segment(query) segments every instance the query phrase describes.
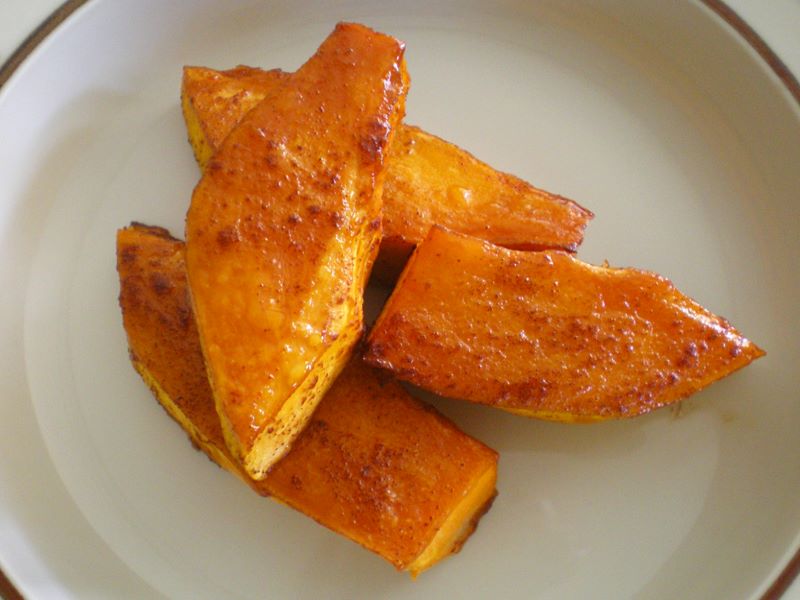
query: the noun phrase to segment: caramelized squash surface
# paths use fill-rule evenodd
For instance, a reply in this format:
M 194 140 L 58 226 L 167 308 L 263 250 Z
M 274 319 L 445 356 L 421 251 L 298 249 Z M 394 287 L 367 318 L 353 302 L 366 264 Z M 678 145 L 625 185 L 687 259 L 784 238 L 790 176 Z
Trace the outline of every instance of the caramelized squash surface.
M 224 140 L 249 111 L 259 104 L 264 98 L 278 89 L 288 78 L 289 74 L 277 69 L 268 71 L 242 66 L 221 72 L 201 67 L 184 67 L 181 88 L 181 104 L 190 144 L 200 167 L 204 170 L 212 155 L 222 144 Z
M 495 495 L 497 453 L 459 431 L 450 421 L 408 395 L 401 386 L 354 358 L 321 402 L 310 423 L 289 452 L 262 481 L 250 479 L 226 447 L 204 367 L 201 349 L 188 295 L 183 258 L 183 243 L 173 238 L 163 229 L 137 225 L 118 231 L 117 250 L 121 305 L 133 363 L 169 414 L 176 419 L 197 446 L 219 464 L 238 476 L 261 494 L 272 496 L 382 556 L 396 567 L 418 573 L 460 548 Z
M 594 267 L 560 251 L 519 252 L 434 227 L 413 255 L 368 338 L 366 361 L 391 370 L 400 378 L 444 396 L 465 399 L 528 416 L 565 421 L 610 419 L 639 415 L 684 398 L 764 354 L 726 321 L 682 294 L 667 279 L 641 270 Z
M 388 152 L 383 211 L 384 236 L 375 270 L 383 281 L 394 281 L 414 247 L 423 239 L 431 225 L 437 224 L 511 248 L 528 249 L 557 248 L 574 251 L 581 242 L 584 230 L 593 213 L 567 199 L 536 188 L 517 177 L 497 171 L 462 149 L 416 127 L 401 124 Z M 287 77 L 287 73 L 244 67 L 221 72 L 201 67 L 186 67 L 183 72 L 182 91 L 184 115 L 195 155 L 202 169 L 238 121 L 261 100 L 270 96 Z
M 187 273 L 205 361 L 227 444 L 251 476 L 259 479 L 287 451 L 327 389 L 346 362 L 363 329 L 363 290 L 380 240 L 380 212 L 385 150 L 402 115 L 407 84 L 401 42 L 358 25 L 340 24 L 305 65 L 282 82 L 267 101 L 256 105 L 233 130 L 213 156 L 193 194 L 186 224 Z

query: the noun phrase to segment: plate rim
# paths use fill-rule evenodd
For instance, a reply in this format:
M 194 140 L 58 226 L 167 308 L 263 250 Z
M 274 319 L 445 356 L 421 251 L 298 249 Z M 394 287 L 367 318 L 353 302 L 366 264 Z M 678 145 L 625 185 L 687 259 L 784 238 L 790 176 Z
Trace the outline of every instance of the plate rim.
M 724 22 L 734 33 L 741 37 L 769 68 L 792 97 L 795 103 L 800 107 L 800 81 L 766 41 L 744 18 L 723 0 L 694 0 Z M 0 66 L 0 92 L 33 53 L 46 39 L 83 6 L 90 3 L 90 0 L 66 0 L 36 27 L 28 35 Z M 800 545 L 777 574 L 761 596 L 761 600 L 776 600 L 782 597 L 800 573 Z M 0 596 L 12 600 L 24 598 L 18 590 L 22 588 L 14 575 L 3 568 L 0 563 Z

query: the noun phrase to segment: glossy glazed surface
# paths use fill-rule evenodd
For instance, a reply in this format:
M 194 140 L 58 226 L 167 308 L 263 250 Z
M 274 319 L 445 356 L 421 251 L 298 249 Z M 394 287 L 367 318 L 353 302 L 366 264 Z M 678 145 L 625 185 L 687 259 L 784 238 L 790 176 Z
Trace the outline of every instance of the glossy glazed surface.
M 383 194 L 383 239 L 374 271 L 382 281 L 393 283 L 414 247 L 424 238 L 431 225 L 437 224 L 505 246 L 525 249 L 560 248 L 574 252 L 583 239 L 583 231 L 592 216 L 591 212 L 570 200 L 535 187 L 513 175 L 500 172 L 454 145 L 411 125 L 400 124 L 387 152 L 386 176 Z M 238 121 L 262 99 L 271 95 L 287 76 L 285 72 L 241 66 L 222 72 L 200 67 L 184 68 L 182 91 L 185 117 L 196 157 L 202 168 Z
M 494 498 L 498 454 L 469 436 L 428 406 L 413 399 L 398 383 L 389 380 L 357 359 L 353 359 L 333 385 L 288 454 L 260 482 L 250 479 L 226 448 L 208 381 L 188 295 L 183 256 L 183 243 L 159 228 L 132 226 L 117 233 L 117 257 L 120 280 L 120 301 L 133 363 L 161 403 L 201 450 L 263 495 L 271 496 L 382 556 L 398 568 L 417 574 L 460 548 Z
M 401 378 L 444 396 L 473 401 L 528 416 L 557 420 L 596 420 L 637 416 L 682 399 L 763 355 L 762 351 L 728 324 L 679 292 L 668 280 L 652 273 L 634 269 L 615 269 L 590 265 L 562 252 L 515 252 L 435 226 L 415 252 L 369 336 L 365 357 L 370 363 L 389 369 Z
M 227 443 L 252 476 L 260 478 L 287 450 L 346 361 L 363 328 L 363 290 L 380 240 L 380 213 L 385 149 L 402 114 L 407 86 L 401 42 L 358 25 L 339 24 L 311 58 L 266 101 L 248 113 L 213 156 L 193 194 L 186 220 L 187 271 L 205 359 Z
M 265 502 L 189 447 L 129 365 L 119 313 L 113 257 L 114 231 L 132 220 L 162 224 L 180 233 L 197 171 L 177 102 L 181 65 L 268 64 L 294 72 L 342 16 L 343 4 L 292 2 L 181 2 L 93 0 L 35 54 L 0 93 L 0 129 L 5 148 L 2 214 L 3 389 L 2 536 L 0 561 L 29 597 L 123 597 L 262 598 L 267 588 L 278 598 L 428 597 L 585 598 L 758 598 L 800 543 L 797 365 L 795 309 L 797 252 L 798 118 L 776 78 L 730 27 L 698 2 L 474 3 L 348 3 L 346 15 L 406 40 L 412 79 L 408 119 L 474 152 L 494 166 L 585 202 L 596 214 L 578 256 L 594 264 L 634 265 L 669 275 L 681 290 L 730 320 L 766 349 L 769 355 L 684 402 L 678 417 L 670 409 L 594 428 L 525 419 L 470 403 L 434 399 L 436 405 L 465 430 L 502 452 L 498 500 L 457 560 L 448 560 L 415 583 L 361 547 L 272 502 Z M 220 546 L 242 551 L 220 556 Z M 269 536 L 282 551 L 262 543 Z

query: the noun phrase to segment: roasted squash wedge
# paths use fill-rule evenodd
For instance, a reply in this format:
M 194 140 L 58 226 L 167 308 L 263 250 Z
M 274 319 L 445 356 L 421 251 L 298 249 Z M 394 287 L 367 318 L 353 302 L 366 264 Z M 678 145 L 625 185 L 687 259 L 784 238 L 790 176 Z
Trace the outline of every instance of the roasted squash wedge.
M 275 91 L 290 75 L 278 69 L 267 71 L 241 66 L 227 71 L 218 71 L 201 67 L 184 67 L 181 88 L 181 104 L 190 144 L 199 165 L 204 169 L 214 153 L 227 136 L 244 117 L 251 110 L 267 96 Z
M 375 269 L 377 275 L 385 282 L 394 281 L 414 247 L 423 239 L 431 225 L 437 224 L 511 248 L 526 249 L 558 248 L 574 251 L 581 242 L 584 230 L 593 213 L 567 199 L 536 188 L 514 176 L 497 171 L 460 148 L 413 126 L 400 125 L 388 151 L 386 180 L 384 186 L 383 227 L 384 235 Z M 281 85 L 288 75 L 278 70 L 270 71 L 240 66 L 227 72 L 198 67 L 186 67 L 183 74 L 182 89 L 182 105 L 190 141 L 202 169 L 238 120 Z
M 190 288 L 206 365 L 226 441 L 251 476 L 260 479 L 287 450 L 346 361 L 363 330 L 363 291 L 380 239 L 381 195 L 386 147 L 402 115 L 407 84 L 401 42 L 356 24 L 340 24 L 308 61 L 265 101 L 253 108 L 218 148 L 194 192 L 186 223 L 186 261 Z
M 133 364 L 166 410 L 188 434 L 191 440 L 217 463 L 235 474 L 260 494 L 272 496 L 385 558 L 390 563 L 415 575 L 460 548 L 495 495 L 497 453 L 463 433 L 435 411 L 410 397 L 401 386 L 354 358 L 323 399 L 307 427 L 284 458 L 261 481 L 252 480 L 227 450 L 205 371 L 199 340 L 188 296 L 183 257 L 183 243 L 159 228 L 136 225 L 117 232 L 117 256 L 121 290 L 120 301 Z
M 444 396 L 469 400 L 531 417 L 568 421 L 598 420 L 639 415 L 684 398 L 763 355 L 763 351 L 720 318 L 680 293 L 669 281 L 657 275 L 634 269 L 617 269 L 588 265 L 561 251 L 524 252 L 505 249 L 471 237 L 434 227 L 413 255 L 368 338 L 366 361 L 391 370 L 400 378 Z

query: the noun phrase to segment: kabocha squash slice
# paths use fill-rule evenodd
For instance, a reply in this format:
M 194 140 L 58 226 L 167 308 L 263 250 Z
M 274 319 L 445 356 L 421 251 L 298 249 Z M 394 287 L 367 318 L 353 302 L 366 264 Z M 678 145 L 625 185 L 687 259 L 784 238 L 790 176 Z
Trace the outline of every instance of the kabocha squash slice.
M 536 188 L 516 177 L 495 170 L 460 148 L 413 126 L 401 124 L 389 147 L 383 196 L 383 238 L 375 271 L 383 281 L 394 281 L 414 247 L 423 239 L 432 224 L 437 224 L 511 248 L 526 249 L 557 248 L 574 251 L 581 242 L 584 229 L 593 214 L 572 201 Z M 237 122 L 262 100 L 279 88 L 289 75 L 279 70 L 269 71 L 242 66 L 226 71 L 218 71 L 201 67 L 186 67 L 183 72 L 182 89 L 182 106 L 190 141 L 199 164 L 203 168 Z
M 401 42 L 356 24 L 339 24 L 309 61 L 283 82 L 267 101 L 259 104 L 234 128 L 213 156 L 193 194 L 186 222 L 186 261 L 190 288 L 206 365 L 226 441 L 251 477 L 261 478 L 287 450 L 306 423 L 320 399 L 348 359 L 363 330 L 363 290 L 380 240 L 380 212 L 385 150 L 403 111 L 407 83 Z
M 181 104 L 189 141 L 199 166 L 204 170 L 208 162 L 227 136 L 250 110 L 254 108 L 267 96 L 277 90 L 281 84 L 285 82 L 289 74 L 278 69 L 266 71 L 243 66 L 221 71 L 200 67 L 184 67 L 181 86 Z
M 481 403 L 526 416 L 565 421 L 585 421 L 636 416 L 684 398 L 763 355 L 763 351 L 720 318 L 679 292 L 669 281 L 657 275 L 634 269 L 617 269 L 588 265 L 561 251 L 525 252 L 510 250 L 436 227 L 416 249 L 367 340 L 366 361 L 390 370 L 400 378 L 441 395 Z
M 515 176 L 498 171 L 456 146 L 418 128 L 406 125 L 399 128 L 390 148 L 384 192 L 383 235 L 380 254 L 375 267 L 384 280 L 395 281 L 415 246 L 423 240 L 432 225 L 439 225 L 507 247 L 522 249 L 556 248 L 574 252 L 583 240 L 583 231 L 593 214 L 573 201 L 537 188 Z
M 409 396 L 398 383 L 388 381 L 355 357 L 331 388 L 290 451 L 260 482 L 250 478 L 230 453 L 224 441 L 204 367 L 197 331 L 188 297 L 183 256 L 183 243 L 160 228 L 137 225 L 118 231 L 117 250 L 121 306 L 133 364 L 168 413 L 183 427 L 195 445 L 221 466 L 234 473 L 261 495 L 272 496 L 376 553 L 400 569 L 416 574 L 459 549 L 495 496 L 497 453 L 460 431 L 442 416 Z

